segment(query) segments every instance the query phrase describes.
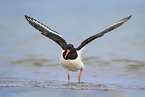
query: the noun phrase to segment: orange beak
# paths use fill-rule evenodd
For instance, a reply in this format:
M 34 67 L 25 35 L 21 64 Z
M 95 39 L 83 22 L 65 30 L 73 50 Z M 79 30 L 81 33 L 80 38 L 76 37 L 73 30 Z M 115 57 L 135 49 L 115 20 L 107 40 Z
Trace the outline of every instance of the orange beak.
M 68 48 L 65 56 L 65 58 L 66 58 L 70 51 Z

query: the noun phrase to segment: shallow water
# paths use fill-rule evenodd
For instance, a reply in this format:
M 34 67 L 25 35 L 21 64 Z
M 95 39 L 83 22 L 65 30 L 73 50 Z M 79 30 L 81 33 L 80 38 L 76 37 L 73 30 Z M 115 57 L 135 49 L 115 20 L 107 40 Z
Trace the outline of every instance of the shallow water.
M 27 0 L 23 1 L 5 1 L 0 2 L 0 13 L 1 11 L 0 20 L 0 86 L 3 91 L 9 92 L 10 87 L 19 87 L 14 90 L 18 92 L 19 88 L 37 88 L 52 89 L 57 89 L 92 90 L 92 92 L 97 90 L 106 91 L 115 90 L 120 91 L 129 90 L 138 91 L 142 91 L 141 92 L 145 90 L 145 33 L 145 24 L 144 20 L 145 15 L 144 11 L 145 7 L 145 1 L 141 0 L 138 1 L 134 0 L 129 1 L 123 0 L 114 2 L 113 0 L 104 2 L 103 0 L 99 1 L 77 1 L 73 0 L 54 1 L 44 0 L 43 2 L 39 0 L 35 2 Z M 123 18 L 132 15 L 132 18 L 126 23 L 124 25 L 89 44 L 86 50 L 82 53 L 83 62 L 86 68 L 83 71 L 81 83 L 77 83 L 77 79 L 79 72 L 74 73 L 70 72 L 71 79 L 71 83 L 67 85 L 67 78 L 66 71 L 59 64 L 59 59 L 61 51 L 58 45 L 51 40 L 43 36 L 36 30 L 28 24 L 24 17 L 25 14 L 35 18 L 36 19 L 47 25 L 51 28 L 59 32 L 66 39 L 68 43 L 72 43 L 76 47 L 86 38 L 97 33 L 102 30 Z
M 80 83 L 77 82 L 77 77 L 79 72 L 75 73 L 70 72 L 71 78 L 71 83 L 67 85 L 67 78 L 65 70 L 58 64 L 57 64 L 56 60 L 38 59 L 28 59 L 16 61 L 11 62 L 12 65 L 11 70 L 4 69 L 3 71 L 3 75 L 1 75 L 0 80 L 0 87 L 31 87 L 52 88 L 69 88 L 73 89 L 98 90 L 114 90 L 135 89 L 140 90 L 145 89 L 144 79 L 143 75 L 144 77 L 145 71 L 144 73 L 145 66 L 144 62 L 133 61 L 129 60 L 117 60 L 107 61 L 103 61 L 97 58 L 84 58 L 83 62 L 86 64 L 90 64 L 84 70 L 82 77 L 82 82 Z M 47 63 L 52 63 L 50 64 Z
M 44 88 L 46 89 L 42 88 L 22 88 L 16 87 L 14 88 L 11 87 L 7 88 L 0 88 L 1 90 L 1 96 L 6 97 L 41 97 L 39 96 L 48 97 L 75 97 L 73 96 L 78 97 L 89 97 L 87 96 L 96 97 L 143 97 L 145 96 L 145 92 L 141 90 L 133 91 L 135 90 L 131 91 L 130 90 L 128 91 L 103 91 L 97 90 L 99 91 L 93 90 L 82 90 L 66 89 L 56 89 Z

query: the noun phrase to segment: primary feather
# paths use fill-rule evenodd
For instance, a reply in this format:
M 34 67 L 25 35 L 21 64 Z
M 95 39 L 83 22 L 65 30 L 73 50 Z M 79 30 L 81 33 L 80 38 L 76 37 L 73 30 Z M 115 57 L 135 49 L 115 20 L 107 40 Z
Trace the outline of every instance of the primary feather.
M 25 17 L 30 24 L 35 28 L 41 32 L 41 34 L 47 37 L 48 37 L 54 41 L 59 45 L 60 45 L 63 50 L 66 48 L 67 44 L 67 43 L 61 35 L 57 32 L 51 29 L 42 23 L 38 21 L 37 20 L 25 15 Z

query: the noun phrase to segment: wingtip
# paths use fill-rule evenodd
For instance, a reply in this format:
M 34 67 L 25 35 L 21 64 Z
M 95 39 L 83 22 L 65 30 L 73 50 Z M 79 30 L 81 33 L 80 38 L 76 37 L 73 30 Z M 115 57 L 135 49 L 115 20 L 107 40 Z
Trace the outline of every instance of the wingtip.
M 128 21 L 132 16 L 132 15 L 129 16 L 124 18 L 120 20 L 123 24 L 124 23 Z
M 129 19 L 133 16 L 131 15 L 127 17 Z
M 24 14 L 25 18 L 26 18 L 29 16 L 25 15 Z
M 28 21 L 28 18 L 31 18 L 29 16 L 25 15 L 25 17 Z
M 125 18 L 124 19 L 128 20 L 133 16 L 131 15 Z

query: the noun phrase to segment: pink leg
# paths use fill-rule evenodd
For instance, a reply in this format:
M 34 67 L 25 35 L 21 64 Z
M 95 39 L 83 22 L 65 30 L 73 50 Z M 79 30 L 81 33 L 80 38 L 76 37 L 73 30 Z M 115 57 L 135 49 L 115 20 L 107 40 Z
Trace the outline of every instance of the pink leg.
M 70 83 L 70 76 L 68 74 L 68 83 Z
M 70 81 L 69 70 L 67 68 L 66 70 L 68 77 L 68 83 L 70 83 Z
M 78 81 L 80 84 L 80 78 L 82 73 L 82 69 L 80 69 L 80 73 L 78 77 Z

